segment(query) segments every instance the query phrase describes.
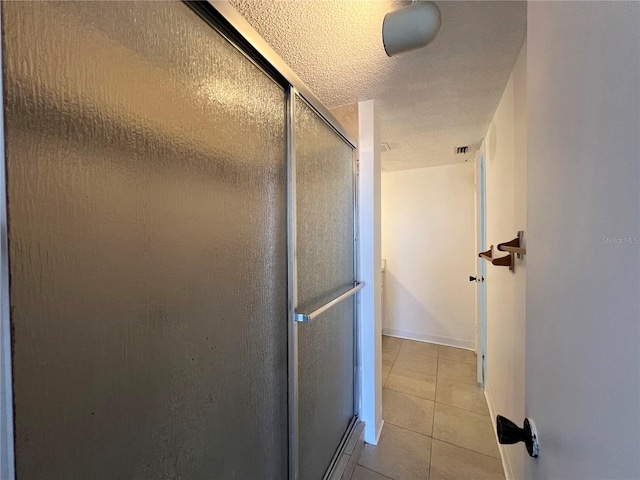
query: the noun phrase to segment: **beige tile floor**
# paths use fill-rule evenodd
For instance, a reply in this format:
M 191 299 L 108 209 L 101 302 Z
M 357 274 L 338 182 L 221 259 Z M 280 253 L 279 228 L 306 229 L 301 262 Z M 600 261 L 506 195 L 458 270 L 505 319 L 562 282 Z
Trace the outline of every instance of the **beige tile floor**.
M 365 445 L 351 480 L 504 480 L 504 475 L 489 413 L 482 390 L 476 383 L 476 354 L 467 350 L 383 336 L 383 416 L 385 423 L 378 446 Z

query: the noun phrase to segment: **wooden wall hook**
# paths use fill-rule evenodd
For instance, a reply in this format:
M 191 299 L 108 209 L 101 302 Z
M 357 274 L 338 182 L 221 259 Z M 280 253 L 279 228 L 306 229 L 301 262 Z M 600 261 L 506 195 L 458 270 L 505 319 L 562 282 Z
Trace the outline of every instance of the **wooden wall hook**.
M 497 249 L 500 251 L 504 251 L 516 254 L 519 259 L 522 255 L 526 254 L 526 248 L 522 248 L 522 243 L 523 231 L 518 231 L 517 237 L 510 241 L 498 244 Z
M 484 252 L 479 253 L 479 257 L 491 262 L 492 265 L 499 266 L 508 266 L 512 271 L 514 270 L 513 255 L 511 254 L 503 257 L 493 258 L 493 245 L 491 245 L 490 249 Z

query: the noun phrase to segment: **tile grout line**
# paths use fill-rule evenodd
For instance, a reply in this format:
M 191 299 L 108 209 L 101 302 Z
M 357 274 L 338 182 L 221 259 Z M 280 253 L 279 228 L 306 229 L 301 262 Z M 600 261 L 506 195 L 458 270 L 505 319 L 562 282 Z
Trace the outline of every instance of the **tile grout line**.
M 404 343 L 404 339 L 403 341 L 402 339 L 400 347 L 398 349 L 397 353 L 395 354 L 394 359 L 390 368 L 392 369 L 396 362 L 403 344 Z
M 400 393 L 409 397 L 419 398 L 421 400 L 426 400 L 427 402 L 431 402 L 435 403 L 435 397 L 433 398 L 428 398 L 422 397 L 413 393 L 409 393 L 403 392 L 399 390 L 394 390 L 393 388 L 389 387 L 384 387 L 384 390 L 388 390 L 391 392 Z
M 435 437 L 432 435 L 428 435 L 424 433 L 413 430 L 406 427 L 395 424 L 388 421 L 384 421 L 387 423 L 399 429 L 407 431 L 419 435 L 430 438 L 433 444 L 433 440 L 462 449 L 469 452 L 484 456 L 485 457 L 499 461 L 501 460 L 500 458 L 475 450 L 471 448 L 456 444 L 450 441 Z M 359 466 L 364 466 L 358 463 Z M 430 461 L 432 456 L 430 455 Z
M 388 424 L 400 429 L 410 432 L 433 439 L 432 435 L 425 434 L 425 433 L 414 430 L 411 429 L 400 425 L 395 424 L 389 421 L 385 421 L 385 423 L 389 423 Z
M 401 343 L 399 348 L 394 356 L 394 359 L 390 367 L 389 373 L 387 377 L 390 375 L 393 368 L 399 355 L 401 349 L 404 343 L 404 339 L 400 339 Z M 392 479 L 381 473 L 374 470 L 368 468 L 360 464 L 360 459 L 359 457 L 356 463 L 356 468 L 358 466 L 372 472 L 382 476 L 387 479 L 392 480 Z M 404 427 L 399 427 L 393 424 L 390 424 L 402 429 Z M 351 475 L 352 477 L 355 472 L 355 468 Z M 387 382 L 385 381 L 382 386 L 384 391 L 384 384 Z M 382 406 L 384 413 L 384 403 Z M 362 456 L 362 451 L 360 456 Z M 400 393 L 402 392 L 397 392 Z
M 469 413 L 473 413 L 477 415 L 484 416 L 485 416 L 485 413 L 480 413 L 476 411 L 460 407 L 443 402 L 434 401 L 434 403 L 440 404 L 445 406 L 459 409 Z M 491 417 L 487 415 L 487 417 L 491 422 Z M 403 392 L 398 392 L 401 393 Z
M 437 438 L 431 437 L 432 439 L 433 440 L 453 446 L 467 451 L 473 453 L 501 462 L 501 458 L 492 456 L 485 453 L 479 452 L 470 448 L 455 444 L 455 443 Z
M 403 370 L 405 370 L 409 371 L 413 373 L 417 373 L 422 375 L 435 376 L 437 376 L 427 373 L 423 372 L 425 371 L 415 370 L 414 368 L 408 367 L 402 367 Z M 418 353 L 414 353 L 412 354 L 408 354 L 412 356 L 412 357 L 417 355 L 423 357 L 436 360 L 436 373 L 437 375 L 438 361 L 437 363 L 438 358 L 437 356 L 417 354 Z M 395 364 L 400 352 L 399 351 L 394 361 L 393 366 L 395 366 Z
M 394 359 L 390 367 L 389 372 L 386 377 L 384 382 L 382 386 L 384 390 L 384 388 L 387 380 L 391 373 L 399 355 L 401 347 L 402 347 L 403 341 L 402 341 L 398 350 L 394 357 Z M 382 405 L 383 413 L 384 411 L 384 405 Z
M 452 359 L 440 357 L 440 345 L 436 355 L 436 366 L 434 396 L 433 400 L 408 393 L 384 387 L 390 391 L 418 399 L 433 402 L 434 408 L 432 420 L 431 436 L 390 422 L 389 423 L 395 427 L 416 434 L 431 438 L 431 445 L 429 457 L 429 469 L 428 473 L 430 479 L 432 474 L 433 446 L 436 440 L 450 446 L 462 449 L 473 454 L 479 455 L 489 460 L 494 460 L 499 461 L 500 459 L 489 454 L 477 451 L 470 448 L 452 443 L 451 441 L 443 440 L 434 436 L 437 403 L 438 404 L 452 408 L 456 408 L 462 411 L 482 416 L 487 418 L 487 412 L 482 413 L 446 403 L 447 402 L 437 401 L 438 383 L 438 379 L 442 378 L 446 381 L 461 385 L 473 385 L 477 387 L 476 383 L 462 381 L 456 378 L 441 377 L 440 370 L 440 360 L 465 365 L 474 365 L 457 359 Z M 389 375 L 394 367 L 405 345 L 405 339 L 401 339 L 402 341 L 395 356 L 390 368 Z M 360 467 L 383 476 L 383 477 L 388 478 L 381 473 L 360 465 Z M 408 371 L 427 375 L 422 372 L 418 372 L 409 368 Z M 417 355 L 426 356 L 415 352 L 411 356 Z
M 457 363 L 467 365 L 474 365 L 474 363 L 472 362 L 467 362 L 455 359 L 444 357 L 442 357 L 438 356 L 438 358 L 444 361 L 453 363 Z
M 480 412 L 448 403 L 447 402 L 439 401 L 435 397 L 433 402 L 438 403 L 469 412 L 484 416 L 488 412 Z M 451 382 L 454 382 L 458 384 L 467 385 L 473 385 L 470 383 L 464 382 L 454 379 L 444 377 L 444 380 Z M 476 384 L 474 386 L 479 389 L 480 393 L 482 394 L 482 388 Z M 488 411 L 488 406 L 486 403 L 486 399 L 483 394 L 482 396 Z M 436 374 L 436 390 L 439 376 Z M 490 422 L 491 421 L 490 412 L 488 416 Z
M 417 398 L 435 403 L 435 386 L 434 389 L 434 398 L 428 398 L 422 397 L 419 395 L 412 394 L 408 393 L 389 387 L 383 387 L 383 390 L 384 389 L 405 395 Z
M 402 370 L 405 370 L 414 373 L 422 375 L 427 375 L 433 377 L 437 376 L 436 375 L 425 373 L 422 371 L 415 370 L 407 367 L 403 367 Z M 428 357 L 431 358 L 433 357 Z
M 410 429 L 409 428 L 392 423 L 389 420 L 384 422 L 399 429 L 407 431 L 419 435 L 430 438 L 433 442 L 433 440 L 465 450 L 469 452 L 484 456 L 490 459 L 500 460 L 500 458 L 490 455 L 486 453 L 480 452 L 471 448 L 456 444 L 451 441 L 425 434 L 425 433 Z M 358 465 L 363 466 L 359 462 Z
M 392 480 L 394 480 L 389 477 L 381 473 L 366 467 L 358 464 L 358 466 L 359 466 L 364 469 L 376 474 L 386 479 Z
M 385 380 L 382 385 L 383 389 L 385 388 L 386 381 L 391 373 L 391 369 L 392 370 L 395 363 L 400 352 L 400 350 L 405 340 L 401 339 L 401 344 L 397 352 L 394 357 L 394 359 L 390 367 L 389 374 L 388 372 L 387 377 Z M 383 408 L 384 410 L 384 406 L 383 404 Z
M 434 408 L 432 420 L 432 430 L 431 428 L 432 436 L 431 445 L 429 459 L 429 473 L 428 478 L 431 479 L 432 462 L 433 454 L 433 444 L 435 424 L 436 412 L 436 406 L 437 390 L 439 367 L 439 363 L 440 355 L 439 357 L 440 349 L 439 345 L 437 351 L 438 357 L 437 355 L 436 370 L 436 379 L 434 391 Z
M 436 399 L 434 399 L 434 424 L 432 428 L 432 441 L 435 440 L 475 453 L 482 455 L 488 458 L 492 459 L 501 460 L 485 453 L 484 453 L 459 445 L 457 445 L 448 441 L 437 438 L 433 436 L 435 425 L 435 404 L 440 404 L 466 411 L 470 413 L 475 413 L 484 417 L 487 416 L 490 423 L 491 421 L 490 414 L 480 413 L 452 405 L 450 405 L 444 402 L 437 401 L 437 389 L 439 374 L 439 360 L 438 362 L 438 368 L 436 372 Z M 466 384 L 465 382 L 461 382 L 456 380 L 445 378 L 446 380 L 453 381 L 459 383 Z M 449 360 L 448 361 L 454 362 L 457 360 Z M 430 475 L 431 473 L 431 462 L 430 464 Z M 442 359 L 446 361 L 448 359 Z M 464 362 L 458 362 L 461 363 L 466 363 Z M 440 360 L 440 357 L 437 359 Z M 433 445 L 432 450 L 433 452 Z

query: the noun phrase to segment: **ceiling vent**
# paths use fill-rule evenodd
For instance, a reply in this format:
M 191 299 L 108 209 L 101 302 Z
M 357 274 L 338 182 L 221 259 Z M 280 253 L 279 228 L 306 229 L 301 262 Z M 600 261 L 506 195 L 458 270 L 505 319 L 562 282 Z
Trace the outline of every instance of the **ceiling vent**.
M 467 146 L 462 146 L 458 147 L 454 147 L 454 153 L 457 154 L 466 154 L 468 151 L 469 147 Z
M 386 142 L 382 142 L 380 148 L 381 152 L 387 152 L 391 149 L 388 143 Z

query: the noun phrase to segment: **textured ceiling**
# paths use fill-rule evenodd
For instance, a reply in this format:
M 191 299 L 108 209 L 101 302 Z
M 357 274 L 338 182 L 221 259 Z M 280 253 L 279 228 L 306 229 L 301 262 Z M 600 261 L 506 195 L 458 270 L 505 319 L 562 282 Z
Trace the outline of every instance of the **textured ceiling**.
M 462 162 L 473 157 L 472 150 L 465 156 L 452 154 L 454 146 L 470 145 L 476 147 L 484 136 L 526 35 L 526 1 L 436 1 L 442 12 L 442 26 L 438 37 L 426 48 L 389 58 L 384 51 L 381 38 L 382 21 L 386 13 L 411 3 L 411 1 L 386 0 L 230 0 L 230 2 L 325 104 L 331 108 L 363 100 L 376 99 L 381 118 L 381 141 L 389 144 L 390 150 L 382 153 L 383 170 L 390 171 Z

